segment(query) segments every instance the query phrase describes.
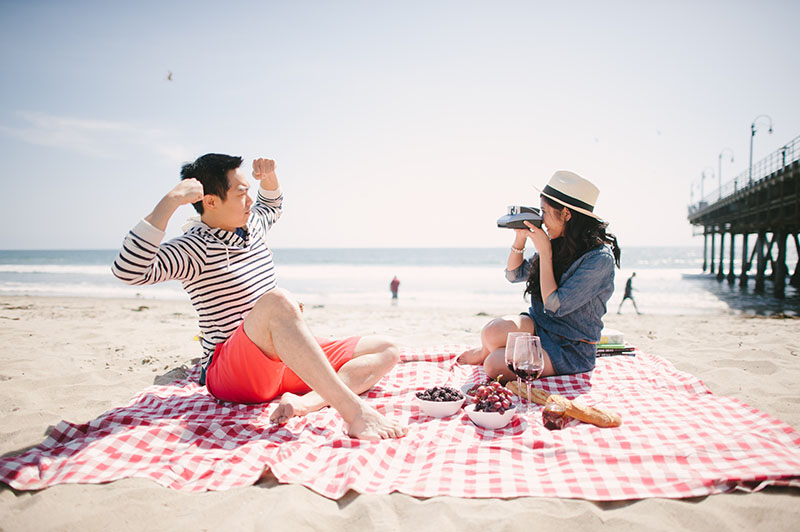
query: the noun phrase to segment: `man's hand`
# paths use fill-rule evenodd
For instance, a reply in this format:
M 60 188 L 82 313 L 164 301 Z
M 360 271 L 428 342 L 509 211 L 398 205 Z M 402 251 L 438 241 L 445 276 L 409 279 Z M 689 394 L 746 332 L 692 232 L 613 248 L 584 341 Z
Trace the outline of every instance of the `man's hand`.
M 278 182 L 275 170 L 276 165 L 274 160 L 265 158 L 258 158 L 253 161 L 253 170 L 252 174 L 254 179 L 261 182 L 261 188 L 268 190 L 274 190 L 278 189 Z
M 166 194 L 149 215 L 145 217 L 145 220 L 158 229 L 165 231 L 170 218 L 177 208 L 183 205 L 197 202 L 202 200 L 204 196 L 203 186 L 196 178 L 188 178 L 180 181 L 171 191 Z
M 187 178 L 178 183 L 168 194 L 169 197 L 179 205 L 194 203 L 203 199 L 204 195 L 204 190 L 201 182 L 194 178 Z
M 271 159 L 261 158 L 253 160 L 253 178 L 259 181 L 275 175 L 275 161 Z

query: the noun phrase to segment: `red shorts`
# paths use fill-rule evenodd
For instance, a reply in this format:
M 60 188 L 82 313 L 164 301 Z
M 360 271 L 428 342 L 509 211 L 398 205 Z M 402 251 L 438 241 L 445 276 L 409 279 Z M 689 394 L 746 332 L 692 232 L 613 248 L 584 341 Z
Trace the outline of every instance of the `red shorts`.
M 310 387 L 279 359 L 274 360 L 267 357 L 252 341 L 243 330 L 244 321 L 226 341 L 217 345 L 206 374 L 206 385 L 212 395 L 221 400 L 242 403 L 260 403 L 269 401 L 287 392 L 302 394 L 310 391 Z M 333 340 L 325 338 L 316 339 L 335 371 L 339 370 L 347 361 L 351 360 L 360 337 L 352 337 L 341 340 Z

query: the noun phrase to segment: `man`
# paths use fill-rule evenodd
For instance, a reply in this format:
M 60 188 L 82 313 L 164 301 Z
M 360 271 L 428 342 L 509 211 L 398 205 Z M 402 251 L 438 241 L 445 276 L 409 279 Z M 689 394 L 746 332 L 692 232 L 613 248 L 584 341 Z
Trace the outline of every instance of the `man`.
M 400 282 L 396 275 L 390 283 L 390 290 L 392 294 L 392 303 L 396 303 L 398 299 L 398 293 Z
M 339 341 L 315 339 L 302 318 L 301 308 L 287 292 L 277 288 L 271 252 L 266 242 L 266 232 L 280 216 L 283 198 L 272 159 L 256 159 L 253 163 L 253 176 L 260 184 L 255 203 L 250 197 L 248 180 L 239 169 L 243 158 L 209 153 L 182 167 L 181 182 L 163 197 L 150 214 L 130 231 L 112 268 L 114 275 L 130 285 L 151 284 L 173 279 L 181 281 L 199 315 L 203 350 L 201 384 L 205 384 L 213 395 L 222 400 L 246 403 L 266 402 L 280 395 L 282 399 L 270 419 L 277 424 L 331 404 L 343 417 L 352 437 L 371 440 L 403 436 L 408 428 L 381 415 L 357 396 L 371 387 L 396 364 L 400 356 L 396 345 L 378 337 L 349 338 Z M 169 220 L 178 207 L 191 202 L 200 216 L 182 235 L 168 242 L 161 243 Z
M 633 289 L 632 284 L 633 278 L 637 275 L 634 271 L 629 279 L 626 282 L 624 296 L 622 300 L 618 309 L 618 314 L 621 314 L 621 309 L 626 299 L 630 299 L 633 304 L 637 314 L 641 314 L 635 301 L 633 297 Z

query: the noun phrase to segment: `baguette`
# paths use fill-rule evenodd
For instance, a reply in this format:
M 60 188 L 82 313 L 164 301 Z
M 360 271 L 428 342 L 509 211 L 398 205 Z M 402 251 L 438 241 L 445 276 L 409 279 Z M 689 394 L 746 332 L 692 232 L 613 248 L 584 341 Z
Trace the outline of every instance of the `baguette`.
M 543 390 L 531 386 L 530 392 L 532 401 L 543 406 L 549 400 L 562 404 L 566 410 L 566 415 L 587 423 L 595 425 L 599 427 L 616 427 L 622 425 L 621 416 L 616 413 L 599 409 L 574 402 L 558 394 L 550 394 Z M 517 395 L 523 398 L 527 399 L 526 386 L 523 382 L 521 389 L 518 385 L 516 381 L 511 381 L 504 386 Z

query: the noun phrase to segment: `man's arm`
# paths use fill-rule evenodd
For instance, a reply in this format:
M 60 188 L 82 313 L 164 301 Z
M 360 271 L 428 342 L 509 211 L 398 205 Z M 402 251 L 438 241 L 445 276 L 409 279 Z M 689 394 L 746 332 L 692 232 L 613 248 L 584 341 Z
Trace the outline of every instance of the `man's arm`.
M 275 161 L 271 159 L 261 158 L 253 160 L 253 177 L 260 182 L 260 188 L 265 191 L 273 192 L 278 190 L 280 188 L 277 176 L 275 170 Z
M 188 279 L 193 277 L 199 272 L 201 261 L 197 255 L 198 247 L 177 239 L 167 243 L 161 244 L 169 220 L 179 206 L 185 204 L 203 200 L 203 188 L 201 183 L 195 179 L 185 179 L 164 196 L 149 215 L 130 231 L 123 242 L 123 247 L 112 265 L 112 273 L 125 283 L 135 285 L 150 284 L 173 279 Z
M 253 177 L 260 182 L 259 190 L 257 196 L 257 200 L 254 205 L 254 209 L 260 216 L 265 225 L 265 231 L 269 229 L 280 217 L 282 213 L 282 207 L 283 197 L 281 192 L 279 182 L 275 170 L 276 165 L 274 160 L 263 158 L 258 158 L 253 161 Z
M 162 231 L 166 230 L 168 222 L 178 207 L 185 204 L 194 203 L 203 199 L 203 186 L 199 181 L 193 178 L 183 180 L 164 196 L 149 215 L 144 218 L 148 223 Z

